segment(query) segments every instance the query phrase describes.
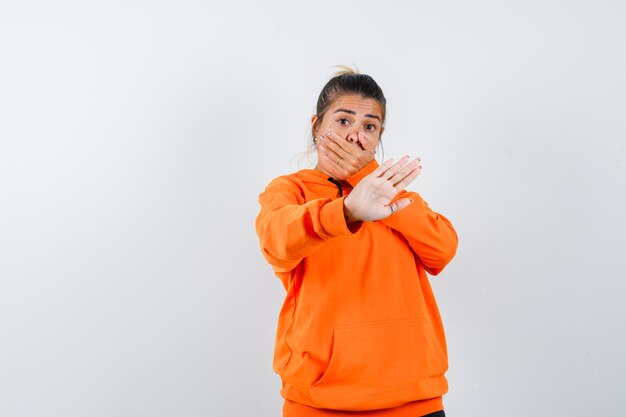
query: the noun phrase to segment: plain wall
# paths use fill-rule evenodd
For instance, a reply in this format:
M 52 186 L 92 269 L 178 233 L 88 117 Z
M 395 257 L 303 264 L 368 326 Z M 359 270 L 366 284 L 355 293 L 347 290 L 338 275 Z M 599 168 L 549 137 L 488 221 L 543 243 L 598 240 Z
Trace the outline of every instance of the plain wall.
M 386 1 L 247 2 L 167 1 L 0 1 L 0 416 L 7 417 L 281 416 L 280 380 L 271 369 L 276 320 L 285 290 L 261 257 L 254 229 L 258 195 L 272 178 L 299 169 L 296 156 L 306 148 L 308 125 L 318 93 L 337 65 L 353 63 L 380 82 L 389 100 L 385 137 L 385 156 L 420 155 L 425 169 L 410 188 L 420 193 L 434 210 L 450 217 L 461 239 L 458 254 L 446 270 L 432 280 L 447 331 L 450 365 L 446 410 L 450 417 L 624 416 L 625 338 L 626 196 L 626 4 L 621 1 Z

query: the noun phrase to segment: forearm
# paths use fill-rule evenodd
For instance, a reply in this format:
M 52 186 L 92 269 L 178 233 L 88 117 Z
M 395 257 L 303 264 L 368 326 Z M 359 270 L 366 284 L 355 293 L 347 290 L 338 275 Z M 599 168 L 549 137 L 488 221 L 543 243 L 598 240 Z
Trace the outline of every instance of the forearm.
M 444 216 L 431 210 L 426 202 L 417 193 L 402 191 L 397 198 L 411 198 L 412 203 L 398 212 L 381 221 L 385 224 L 402 234 L 421 261 L 426 270 L 432 275 L 438 275 L 452 259 L 456 253 L 458 242 L 458 237 L 450 221 Z
M 301 204 L 289 198 L 287 194 L 263 193 L 259 199 L 262 206 L 261 211 L 256 221 L 256 228 L 263 254 L 266 260 L 278 271 L 287 271 L 293 269 L 302 259 L 310 254 L 327 241 L 333 238 L 351 234 L 344 216 L 343 205 L 343 198 L 333 200 L 326 198 L 314 200 Z

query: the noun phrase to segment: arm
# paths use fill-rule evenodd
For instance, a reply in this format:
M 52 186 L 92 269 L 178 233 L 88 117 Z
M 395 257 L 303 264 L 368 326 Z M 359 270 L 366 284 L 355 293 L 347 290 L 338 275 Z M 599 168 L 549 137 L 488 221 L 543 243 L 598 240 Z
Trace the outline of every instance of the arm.
M 323 198 L 305 202 L 300 189 L 292 182 L 282 177 L 271 182 L 259 197 L 261 209 L 256 221 L 256 229 L 264 257 L 272 266 L 276 272 L 286 272 L 294 268 L 302 259 L 310 254 L 331 238 L 353 234 L 346 223 L 343 210 L 344 198 L 335 199 Z
M 455 255 L 458 242 L 457 235 L 450 221 L 442 215 L 432 211 L 418 193 L 402 190 L 415 179 L 421 170 L 419 159 L 407 164 L 408 157 L 403 157 L 395 166 L 390 166 L 386 163 L 381 168 L 374 161 L 359 173 L 364 176 L 358 178 L 363 185 L 359 187 L 354 184 L 353 194 L 346 199 L 346 215 L 349 219 L 353 211 L 359 212 L 361 219 L 369 221 L 379 221 L 403 235 L 414 252 L 420 259 L 426 271 L 433 275 L 439 274 Z M 392 214 L 390 206 L 396 206 L 396 212 Z
M 419 194 L 413 192 L 401 191 L 395 199 L 409 198 L 413 201 L 407 206 L 390 216 L 380 221 L 402 234 L 405 238 L 414 252 L 420 259 L 426 271 L 433 275 L 439 274 L 455 255 L 458 244 L 458 237 L 450 221 L 442 215 L 431 210 L 428 205 Z

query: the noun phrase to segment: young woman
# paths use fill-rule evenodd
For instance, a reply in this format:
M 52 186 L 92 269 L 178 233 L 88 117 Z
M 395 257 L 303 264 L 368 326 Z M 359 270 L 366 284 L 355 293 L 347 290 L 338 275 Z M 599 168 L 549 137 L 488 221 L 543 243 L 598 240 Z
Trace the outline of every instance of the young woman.
M 315 169 L 306 169 L 274 179 L 259 197 L 261 209 L 255 223 L 263 255 L 282 282 L 287 293 L 279 316 L 273 368 L 282 378 L 283 417 L 361 416 L 394 417 L 444 416 L 442 398 L 446 391 L 447 350 L 441 318 L 426 273 L 437 276 L 456 254 L 457 234 L 447 218 L 431 210 L 419 194 L 404 190 L 421 172 L 420 159 L 406 156 L 395 162 L 389 160 L 379 165 L 374 157 L 384 129 L 386 102 L 383 92 L 370 76 L 346 70 L 332 78 L 321 91 L 312 121 L 312 136 L 318 159 Z

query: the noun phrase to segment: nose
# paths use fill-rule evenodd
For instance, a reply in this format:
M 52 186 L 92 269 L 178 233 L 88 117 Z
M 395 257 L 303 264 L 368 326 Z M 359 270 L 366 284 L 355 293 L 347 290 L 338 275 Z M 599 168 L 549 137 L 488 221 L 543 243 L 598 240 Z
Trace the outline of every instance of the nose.
M 349 131 L 346 139 L 350 142 L 353 143 L 357 142 L 359 129 L 358 127 L 355 127 Z

